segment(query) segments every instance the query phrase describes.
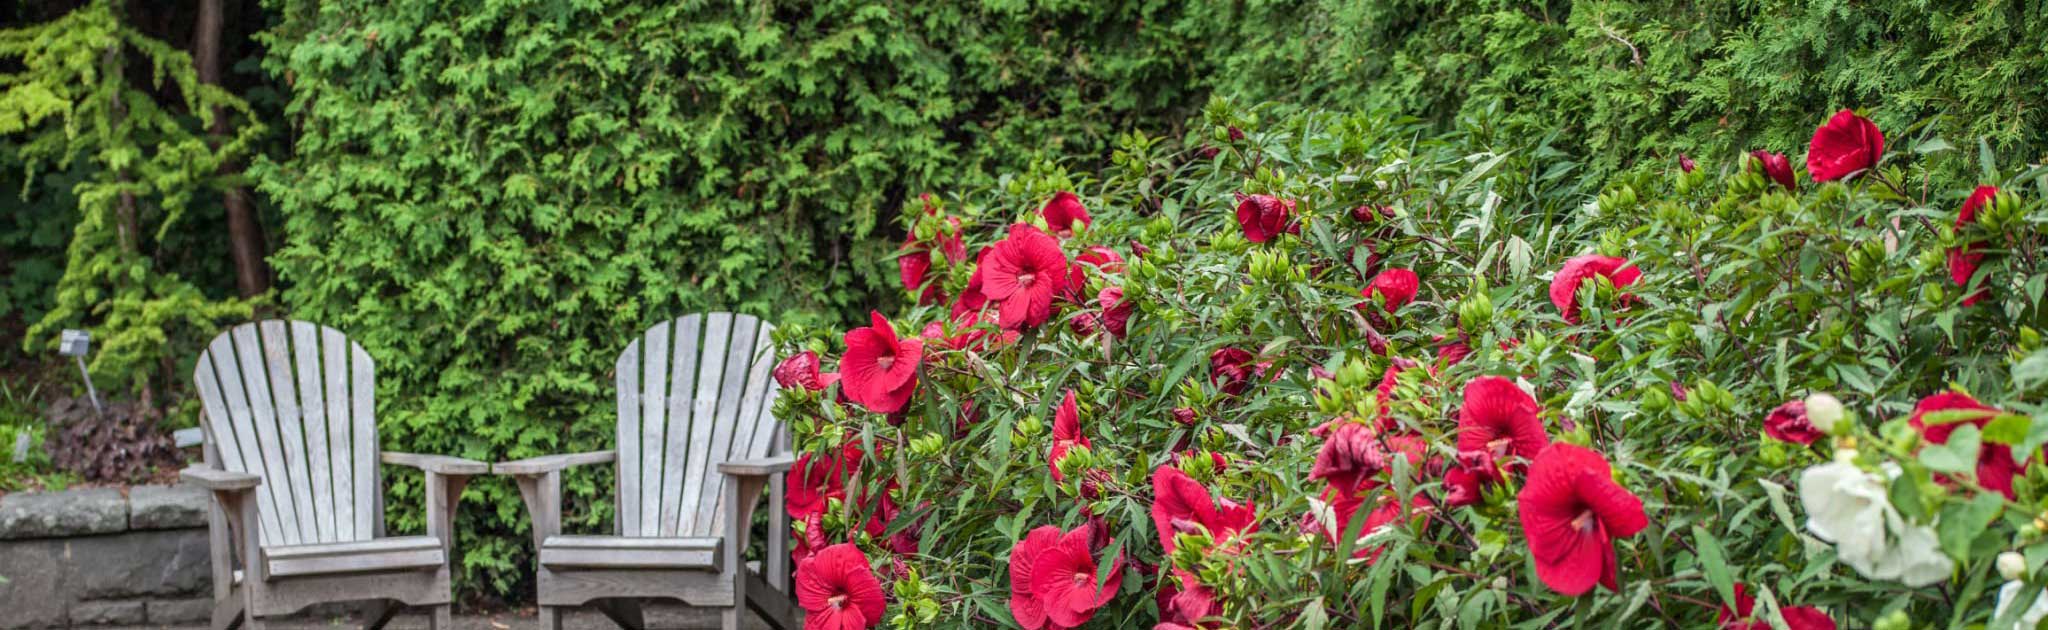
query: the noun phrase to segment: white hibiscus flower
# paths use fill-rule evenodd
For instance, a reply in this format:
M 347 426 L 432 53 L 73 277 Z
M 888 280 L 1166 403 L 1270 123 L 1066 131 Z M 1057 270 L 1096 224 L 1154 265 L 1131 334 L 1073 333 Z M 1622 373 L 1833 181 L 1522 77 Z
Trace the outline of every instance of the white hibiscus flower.
M 1953 561 L 1941 552 L 1933 529 L 1908 523 L 1888 501 L 1886 481 L 1899 473 L 1897 467 L 1888 465 L 1883 476 L 1864 471 L 1842 457 L 1834 462 L 1809 468 L 1801 475 L 1800 494 L 1808 516 L 1807 528 L 1816 536 L 1836 544 L 1838 558 L 1870 579 L 1897 581 L 1910 586 L 1923 586 L 1947 580 L 1954 568 Z

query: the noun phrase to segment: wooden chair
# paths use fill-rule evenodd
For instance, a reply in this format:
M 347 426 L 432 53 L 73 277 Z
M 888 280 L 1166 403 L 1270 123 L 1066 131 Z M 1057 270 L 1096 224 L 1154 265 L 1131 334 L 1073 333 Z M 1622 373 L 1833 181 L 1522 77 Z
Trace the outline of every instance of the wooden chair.
M 305 322 L 271 320 L 237 326 L 213 339 L 196 364 L 193 378 L 203 401 L 204 464 L 183 470 L 183 479 L 211 491 L 214 498 L 209 514 L 214 597 L 213 628 L 263 629 L 266 618 L 291 614 L 319 602 L 369 601 L 365 619 L 369 628 L 380 628 L 403 606 L 433 606 L 433 628 L 450 629 L 452 516 L 467 479 L 488 471 L 487 464 L 458 458 L 380 451 L 374 414 L 374 364 L 364 350 L 335 330 Z M 427 535 L 385 536 L 379 463 L 416 467 L 426 478 Z
M 618 421 L 615 451 L 555 455 L 495 464 L 493 472 L 514 477 L 530 514 L 538 562 L 537 583 L 541 628 L 557 630 L 565 608 L 593 604 L 619 625 L 636 630 L 644 626 L 639 604 L 646 599 L 677 600 L 691 606 L 723 609 L 722 628 L 740 629 L 744 606 L 751 606 L 775 627 L 794 629 L 798 616 L 788 591 L 787 513 L 780 508 L 783 477 L 792 462 L 782 429 L 769 411 L 779 388 L 770 377 L 773 359 L 769 350 L 772 325 L 746 315 L 713 312 L 660 323 L 626 346 L 616 363 Z M 561 532 L 561 471 L 574 465 L 616 463 L 617 525 L 613 536 L 568 535 Z M 743 560 L 752 512 L 766 487 L 770 498 L 770 534 L 760 572 Z

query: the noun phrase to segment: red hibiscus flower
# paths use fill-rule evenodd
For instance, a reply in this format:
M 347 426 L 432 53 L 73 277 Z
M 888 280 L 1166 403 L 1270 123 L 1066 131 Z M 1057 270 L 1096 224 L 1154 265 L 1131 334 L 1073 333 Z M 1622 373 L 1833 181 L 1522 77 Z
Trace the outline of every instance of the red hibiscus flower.
M 980 313 L 988 303 L 988 298 L 982 290 L 988 258 L 995 248 L 987 248 L 980 251 L 976 258 L 976 266 L 962 292 L 955 298 L 950 314 L 956 319 L 966 313 Z
M 842 391 L 848 399 L 876 413 L 891 414 L 901 411 L 907 404 L 918 383 L 917 371 L 922 359 L 923 342 L 915 337 L 899 338 L 890 323 L 878 312 L 871 312 L 871 326 L 852 329 L 845 334 L 844 341 L 847 349 L 841 360 Z
M 1237 348 L 1232 347 L 1215 350 L 1210 357 L 1211 374 L 1210 381 L 1221 391 L 1230 395 L 1241 395 L 1249 385 L 1252 378 L 1265 375 L 1270 367 L 1270 362 L 1254 362 L 1255 357 L 1250 352 Z
M 1362 223 L 1370 223 L 1375 222 L 1382 218 L 1393 218 L 1396 214 L 1392 206 L 1378 205 L 1361 205 L 1354 207 L 1351 211 L 1352 219 Z
M 1458 451 L 1485 451 L 1498 458 L 1510 455 L 1531 459 L 1551 442 L 1539 417 L 1540 407 L 1531 395 L 1506 378 L 1495 376 L 1475 378 L 1465 386 L 1459 417 Z
M 1180 582 L 1180 587 L 1161 608 L 1162 622 L 1153 629 L 1167 628 L 1185 628 L 1191 630 L 1218 627 L 1214 622 L 1204 624 L 1201 620 L 1221 614 L 1221 607 L 1213 590 L 1200 582 L 1196 574 L 1180 569 L 1173 569 L 1173 577 Z
M 1738 583 L 1733 586 L 1737 606 L 1733 609 L 1723 604 L 1717 616 L 1717 625 L 1722 630 L 1771 630 L 1772 624 L 1755 616 L 1755 598 L 1747 594 L 1745 584 Z M 1817 608 L 1809 606 L 1792 606 L 1780 608 L 1783 618 L 1790 630 L 1836 630 L 1837 625 L 1826 613 Z
M 1759 149 L 1751 152 L 1750 156 L 1755 159 L 1765 175 L 1788 191 L 1796 191 L 1797 185 L 1793 170 L 1786 156 L 1780 153 L 1774 153 Z
M 1606 277 L 1616 289 L 1631 285 L 1640 279 L 1641 271 L 1623 258 L 1594 255 L 1585 255 L 1569 259 L 1560 271 L 1554 276 L 1549 291 L 1550 298 L 1567 323 L 1578 323 L 1577 295 L 1582 283 L 1595 276 Z
M 1062 293 L 1068 282 L 1068 262 L 1055 239 L 1034 227 L 1018 224 L 1011 227 L 1008 238 L 993 245 L 977 270 L 981 277 L 979 292 L 998 305 L 1000 327 L 1006 330 L 1022 330 L 1042 325 L 1051 315 L 1053 299 Z
M 1121 273 L 1125 267 L 1125 260 L 1113 250 L 1102 246 L 1090 246 L 1077 255 L 1069 268 L 1068 283 L 1060 296 L 1070 302 L 1079 303 L 1085 300 L 1083 294 L 1089 278 L 1086 270 L 1091 267 L 1102 273 L 1114 274 Z
M 1081 430 L 1076 396 L 1073 390 L 1067 390 L 1062 402 L 1055 412 L 1053 431 L 1054 442 L 1048 455 L 1048 460 L 1051 474 L 1056 481 L 1064 481 L 1065 477 L 1060 468 L 1060 463 L 1074 447 L 1093 447 L 1090 441 Z
M 820 391 L 837 382 L 840 376 L 836 373 L 820 373 L 820 362 L 816 352 L 804 351 L 786 358 L 773 369 L 772 376 L 779 385 L 784 388 L 799 387 L 807 391 Z
M 1032 588 L 1032 574 L 1036 563 L 1045 551 L 1057 545 L 1063 533 L 1058 527 L 1049 525 L 1035 528 L 1013 546 L 1010 557 L 1011 594 L 1009 606 L 1015 621 L 1026 630 L 1040 630 L 1049 627 L 1049 622 L 1043 605 Z
M 797 458 L 790 472 L 785 507 L 790 515 L 799 520 L 826 512 L 830 498 L 845 501 L 845 478 L 854 474 L 859 468 L 863 454 L 856 445 L 848 442 L 837 456 L 818 457 L 811 453 L 804 453 Z
M 1966 244 L 1949 250 L 1947 254 L 1947 266 L 1952 280 L 1960 287 L 1967 288 L 1984 258 L 1984 253 L 1974 251 L 1973 245 Z M 1959 233 L 1969 224 L 1976 220 L 1976 214 L 1998 194 L 1998 188 L 1990 186 L 1978 186 L 1958 212 L 1955 227 Z M 1962 301 L 1963 306 L 1973 306 L 1987 296 L 1988 289 L 1980 289 L 1966 296 Z
M 1370 302 L 1377 294 L 1384 309 L 1390 313 L 1394 312 L 1413 300 L 1419 288 L 1419 278 L 1413 271 L 1399 268 L 1385 270 L 1374 277 L 1367 288 L 1360 295 Z
M 1097 565 L 1092 543 L 1093 525 L 1084 525 L 1064 534 L 1055 526 L 1047 525 L 1034 529 L 1012 549 L 1010 561 L 1011 589 L 1010 607 L 1014 618 L 1026 630 L 1074 628 L 1086 623 L 1098 609 L 1109 602 L 1121 586 L 1123 558 L 1116 559 L 1106 580 L 1096 583 Z
M 1765 421 L 1765 432 L 1769 437 L 1781 441 L 1805 445 L 1809 445 L 1825 434 L 1808 421 L 1804 401 L 1794 400 L 1782 404 L 1771 411 Z
M 1310 478 L 1324 480 L 1332 490 L 1347 496 L 1358 493 L 1367 480 L 1385 470 L 1388 464 L 1386 452 L 1371 429 L 1364 424 L 1350 421 L 1341 421 L 1329 431 L 1312 467 Z
M 1403 512 L 1401 503 L 1392 495 L 1382 494 L 1369 499 L 1361 496 L 1345 496 L 1327 489 L 1321 498 L 1328 504 L 1327 523 L 1320 516 L 1312 519 L 1319 526 L 1320 533 L 1333 544 L 1339 544 L 1345 531 L 1358 515 L 1358 510 L 1370 507 L 1371 511 L 1365 515 L 1358 534 L 1361 539 L 1383 529 L 1396 525 Z M 1351 557 L 1365 559 L 1369 565 L 1374 563 L 1383 551 L 1384 545 L 1356 546 Z M 1420 514 L 1432 505 L 1426 497 L 1416 494 L 1408 504 L 1408 514 L 1412 516 Z
M 1590 591 L 1596 583 L 1612 591 L 1619 591 L 1617 576 L 1618 562 L 1612 539 L 1631 537 L 1649 524 L 1640 499 L 1614 481 L 1609 464 L 1600 453 L 1572 444 L 1558 443 L 1545 448 L 1531 466 L 1526 484 L 1517 496 L 1521 521 L 1540 580 L 1553 590 L 1573 597 Z
M 1928 443 L 1945 444 L 1955 429 L 1964 424 L 1970 424 L 1982 429 L 1999 413 L 1996 408 L 1984 405 L 1966 394 L 1950 391 L 1923 398 L 1917 403 L 1909 423 Z M 2009 446 L 1986 441 L 1981 444 L 1976 473 L 1978 483 L 1984 487 L 2001 493 L 2011 500 L 2016 496 L 2012 485 L 2014 476 L 2022 469 Z M 1962 420 L 1932 424 L 1927 421 L 1927 414 L 1945 411 L 1967 411 L 1982 412 L 1978 417 Z
M 854 544 L 842 543 L 824 548 L 798 566 L 795 573 L 795 590 L 801 607 L 806 611 L 805 630 L 857 630 L 876 627 L 882 622 L 886 607 L 883 591 L 871 568 L 869 559 Z
M 1392 357 L 1388 366 L 1376 390 L 1379 413 L 1377 427 L 1382 431 L 1392 431 L 1399 425 L 1392 416 L 1392 411 L 1396 390 L 1399 384 L 1399 376 L 1402 372 L 1420 366 L 1413 360 L 1401 357 Z
M 825 535 L 822 512 L 797 519 L 804 527 L 801 532 L 795 532 L 796 528 L 792 522 L 792 532 L 796 533 L 795 542 L 791 549 L 792 566 L 799 566 L 829 544 Z
M 1844 108 L 1816 130 L 1810 142 L 1806 165 L 1815 183 L 1838 180 L 1876 166 L 1883 152 L 1884 139 L 1876 124 Z
M 1099 291 L 1097 299 L 1102 311 L 1102 325 L 1114 337 L 1121 339 L 1127 335 L 1128 321 L 1134 309 L 1134 304 L 1124 300 L 1124 292 L 1121 287 L 1109 286 Z
M 1062 237 L 1070 237 L 1074 232 L 1076 223 L 1085 228 L 1091 224 L 1091 217 L 1077 196 L 1067 191 L 1059 191 L 1042 208 L 1041 213 L 1048 227 L 1056 234 Z
M 1254 243 L 1264 243 L 1284 233 L 1299 234 L 1300 226 L 1292 218 L 1296 202 L 1267 195 L 1246 195 L 1239 192 L 1236 196 L 1238 203 L 1236 217 L 1246 239 Z
M 1154 496 L 1151 513 L 1161 546 L 1169 556 L 1176 548 L 1175 538 L 1178 533 L 1204 531 L 1222 549 L 1235 549 L 1233 539 L 1257 531 L 1256 508 L 1249 504 L 1239 504 L 1228 499 L 1216 499 L 1210 490 L 1173 465 L 1161 465 L 1151 478 Z

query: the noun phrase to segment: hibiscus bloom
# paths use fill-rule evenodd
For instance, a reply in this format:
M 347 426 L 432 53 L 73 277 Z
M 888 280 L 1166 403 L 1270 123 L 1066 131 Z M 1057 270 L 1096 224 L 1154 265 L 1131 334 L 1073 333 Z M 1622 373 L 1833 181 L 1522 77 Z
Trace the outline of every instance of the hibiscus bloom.
M 1765 151 L 1760 149 L 1751 152 L 1750 156 L 1755 159 L 1765 175 L 1788 191 L 1796 191 L 1797 184 L 1792 167 L 1784 154 Z
M 1717 625 L 1722 630 L 1769 630 L 1773 627 L 1769 622 L 1756 616 L 1754 597 L 1749 595 L 1744 584 L 1738 583 L 1733 586 L 1736 605 L 1733 609 L 1726 605 L 1722 605 L 1717 616 Z M 1817 608 L 1809 606 L 1781 607 L 1781 613 L 1790 630 L 1836 630 L 1836 623 L 1824 612 Z
M 1804 445 L 1809 445 L 1825 434 L 1814 426 L 1807 417 L 1805 403 L 1800 400 L 1794 400 L 1782 404 L 1771 411 L 1765 421 L 1765 434 L 1776 440 Z
M 1300 226 L 1293 218 L 1296 202 L 1267 195 L 1248 195 L 1237 193 L 1236 217 L 1246 239 L 1254 243 L 1264 243 L 1284 233 L 1299 234 Z
M 1614 481 L 1609 464 L 1600 453 L 1568 443 L 1556 443 L 1544 449 L 1531 466 L 1527 481 L 1518 495 L 1519 515 L 1540 580 L 1553 590 L 1569 596 L 1583 595 L 1597 584 L 1618 592 L 1618 563 L 1612 540 L 1633 536 L 1649 524 L 1641 500 Z
M 1898 466 L 1889 464 L 1883 476 L 1866 472 L 1846 460 L 1811 467 L 1802 473 L 1799 484 L 1802 504 L 1808 516 L 1806 528 L 1817 537 L 1836 545 L 1837 558 L 1871 580 L 1893 580 L 1915 588 L 1948 580 L 1955 563 L 1939 549 L 1937 536 L 1930 527 L 1909 523 L 1889 502 L 1888 488 L 1890 480 L 1898 475 Z
M 1087 524 L 1063 534 L 1056 526 L 1048 525 L 1034 529 L 1012 549 L 1010 561 L 1011 589 L 1010 609 L 1015 620 L 1027 630 L 1075 628 L 1089 621 L 1097 610 L 1114 598 L 1122 580 L 1123 558 L 1116 559 L 1106 580 L 1096 582 L 1098 566 L 1092 541 L 1094 527 Z
M 1984 405 L 1966 394 L 1950 391 L 1927 397 L 1917 403 L 1909 423 L 1928 443 L 1945 444 L 1955 429 L 1964 424 L 1970 424 L 1982 429 L 1999 413 L 1996 408 Z M 2009 499 L 2015 498 L 2013 479 L 2022 469 L 2009 446 L 1986 441 L 1981 443 L 1976 473 L 1978 483 L 1984 487 L 2002 493 Z M 1931 425 L 1925 418 L 1928 414 L 1945 411 L 1969 411 L 1982 412 L 1980 417 Z
M 842 543 L 824 548 L 798 566 L 795 572 L 795 589 L 799 603 L 806 612 L 805 630 L 856 630 L 877 627 L 882 621 L 887 607 L 883 592 L 871 568 L 869 559 L 854 544 Z
M 1249 504 L 1240 504 L 1226 498 L 1216 499 L 1210 490 L 1173 465 L 1161 465 L 1155 472 L 1152 479 L 1154 498 L 1150 511 L 1161 546 L 1169 556 L 1176 550 L 1177 533 L 1203 531 L 1222 549 L 1235 549 L 1232 539 L 1257 531 L 1256 508 Z
M 1370 427 L 1357 422 L 1341 421 L 1329 431 L 1312 467 L 1310 478 L 1324 480 L 1332 490 L 1344 495 L 1353 495 L 1362 490 L 1367 480 L 1385 470 L 1388 465 L 1387 454 Z
M 1075 224 L 1084 227 L 1089 226 L 1093 220 L 1077 196 L 1067 191 L 1059 191 L 1042 207 L 1041 214 L 1049 229 L 1061 237 L 1069 237 L 1076 231 Z
M 1550 298 L 1567 323 L 1578 323 L 1577 295 L 1583 283 L 1596 276 L 1607 278 L 1616 289 L 1631 285 L 1640 279 L 1641 271 L 1623 258 L 1594 255 L 1586 255 L 1570 258 L 1553 279 L 1549 291 Z
M 1368 302 L 1377 296 L 1384 309 L 1390 313 L 1413 301 L 1419 288 L 1419 278 L 1413 271 L 1399 268 L 1384 270 L 1373 278 L 1368 287 L 1360 293 Z
M 864 454 L 856 444 L 849 442 L 844 445 L 838 454 L 821 457 L 807 452 L 797 457 L 788 476 L 788 491 L 785 497 L 785 508 L 792 517 L 799 520 L 825 513 L 831 499 L 846 500 L 845 479 L 853 475 L 860 467 Z
M 1838 180 L 1876 166 L 1883 152 L 1884 139 L 1876 124 L 1844 108 L 1816 130 L 1810 143 L 1806 165 L 1813 180 L 1819 182 Z
M 1062 293 L 1068 282 L 1068 261 L 1054 238 L 1032 226 L 1018 224 L 1011 227 L 1008 238 L 993 245 L 977 270 L 982 276 L 979 292 L 998 305 L 1000 327 L 1006 330 L 1021 330 L 1038 327 L 1051 317 L 1053 299 Z
M 901 411 L 907 404 L 918 383 L 917 371 L 922 359 L 923 342 L 915 337 L 899 338 L 888 320 L 878 312 L 871 312 L 871 326 L 852 329 L 845 334 L 844 341 L 847 349 L 841 360 L 842 393 L 850 400 L 876 413 L 891 414 Z
M 1392 206 L 1380 205 L 1361 205 L 1353 208 L 1350 213 L 1353 219 L 1362 223 L 1372 223 L 1384 218 L 1393 218 L 1396 214 Z
M 1210 379 L 1213 385 L 1223 392 L 1230 395 L 1241 395 L 1254 377 L 1264 376 L 1270 367 L 1270 362 L 1255 362 L 1255 357 L 1249 352 L 1235 347 L 1225 347 L 1212 352 L 1210 359 L 1211 372 Z
M 1501 459 L 1510 455 L 1532 459 L 1551 442 L 1538 415 L 1541 408 L 1530 394 L 1508 379 L 1496 376 L 1474 378 L 1464 389 L 1462 406 L 1459 413 L 1459 430 L 1457 449 L 1461 452 L 1480 451 Z
M 1074 391 L 1070 389 L 1066 391 L 1062 402 L 1055 412 L 1053 431 L 1054 442 L 1048 455 L 1048 460 L 1053 478 L 1058 481 L 1064 481 L 1065 477 L 1060 468 L 1060 463 L 1074 447 L 1092 447 L 1091 442 L 1081 429 L 1077 401 Z
M 1113 274 L 1121 273 L 1125 268 L 1125 261 L 1121 256 L 1111 249 L 1101 246 L 1090 246 L 1077 255 L 1069 268 L 1068 282 L 1061 297 L 1070 302 L 1079 303 L 1085 300 L 1083 295 L 1089 278 L 1086 270 L 1092 267 L 1102 273 Z
M 1982 252 L 1975 251 L 1972 243 L 1950 249 L 1947 253 L 1947 266 L 1952 280 L 1960 287 L 1967 288 L 1985 256 Z M 1959 233 L 1969 224 L 1975 221 L 1977 213 L 1997 195 L 1998 188 L 1990 186 L 1978 186 L 1959 211 L 1954 226 Z M 1961 303 L 1965 306 L 1973 306 L 1987 296 L 1988 289 L 1980 289 L 1964 297 Z
M 799 387 L 807 391 L 820 391 L 837 382 L 839 378 L 838 373 L 821 373 L 819 357 L 815 352 L 805 351 L 787 357 L 773 369 L 772 376 L 779 385 L 784 388 Z
M 1221 614 L 1221 607 L 1213 590 L 1199 581 L 1199 577 L 1193 573 L 1177 568 L 1172 571 L 1173 577 L 1180 582 L 1180 586 L 1161 608 L 1162 622 L 1153 629 L 1182 628 L 1192 630 L 1217 626 L 1213 623 L 1207 624 L 1200 623 L 1204 619 Z
M 1327 489 L 1320 499 L 1310 499 L 1312 511 L 1304 521 L 1304 529 L 1310 532 L 1320 532 L 1333 544 L 1338 544 L 1344 532 L 1358 515 L 1359 510 L 1368 507 L 1370 502 L 1371 511 L 1366 514 L 1359 530 L 1359 541 L 1397 525 L 1403 511 L 1401 503 L 1393 495 L 1381 494 L 1369 499 L 1363 496 L 1346 496 Z M 1369 565 L 1377 561 L 1385 545 L 1359 545 L 1354 546 L 1353 558 L 1365 559 Z M 1430 508 L 1433 504 L 1425 497 L 1418 494 L 1412 497 L 1407 507 L 1407 513 L 1412 516 Z

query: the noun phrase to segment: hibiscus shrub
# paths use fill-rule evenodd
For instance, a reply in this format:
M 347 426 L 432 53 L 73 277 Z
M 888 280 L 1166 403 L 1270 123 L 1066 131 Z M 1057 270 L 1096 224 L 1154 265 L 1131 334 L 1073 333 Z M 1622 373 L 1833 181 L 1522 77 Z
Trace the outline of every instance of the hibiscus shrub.
M 1261 121 L 1264 110 L 1214 102 L 1184 142 L 1126 134 L 1104 173 L 1077 174 L 1043 163 L 988 190 L 935 192 L 905 210 L 909 236 L 897 255 L 908 305 L 845 333 L 784 327 L 778 416 L 791 424 L 801 456 L 789 479 L 800 600 L 815 627 L 1258 628 L 1642 626 L 1822 628 L 2031 621 L 2039 615 L 1996 601 L 2035 601 L 2048 553 L 2048 472 L 2029 466 L 2048 437 L 2032 401 L 2048 378 L 2048 355 L 2035 331 L 2047 279 L 2040 260 L 2043 171 L 1974 164 L 1983 182 L 1932 181 L 1979 157 L 1911 129 L 1884 133 L 1855 112 L 1815 113 L 1812 144 L 1643 165 L 1597 182 L 1546 141 L 1499 135 L 1485 119 L 1432 139 L 1409 119 L 1381 114 L 1306 113 Z

